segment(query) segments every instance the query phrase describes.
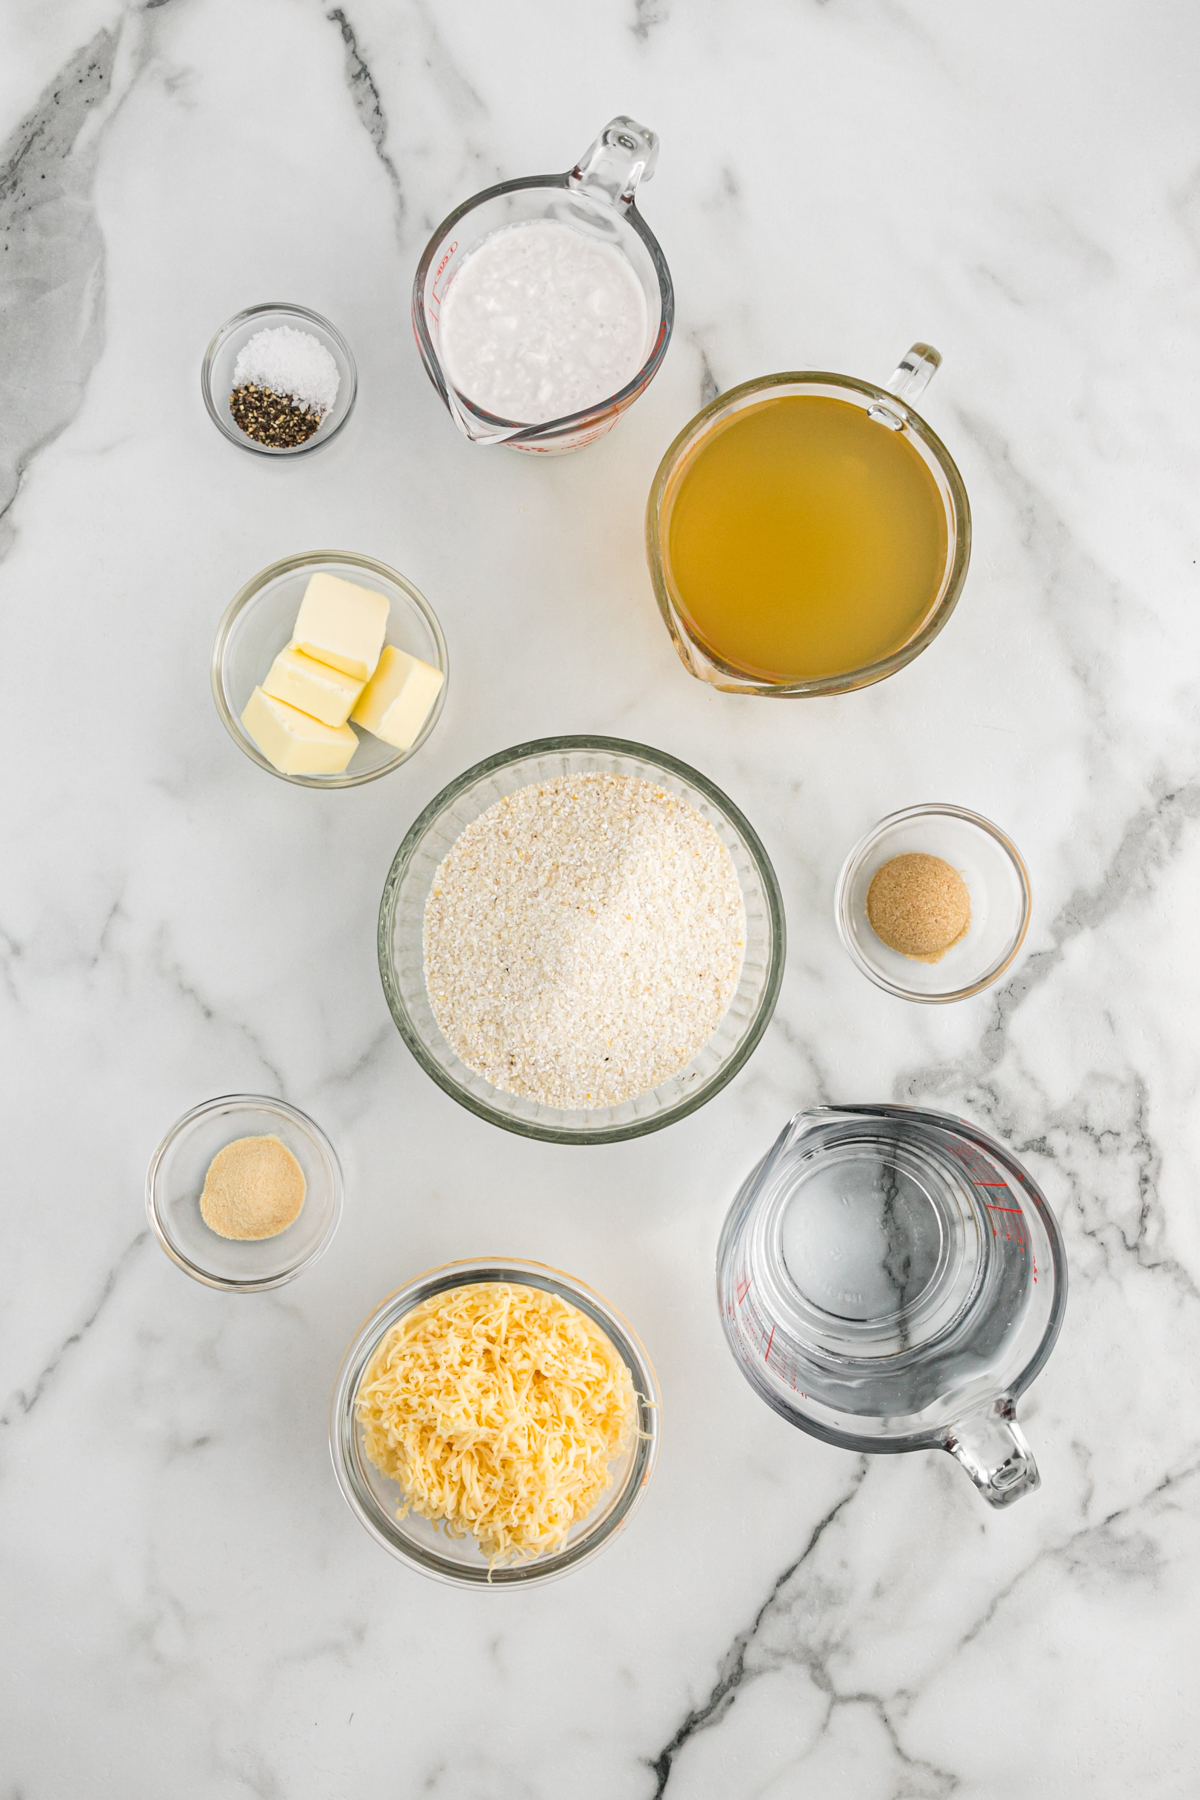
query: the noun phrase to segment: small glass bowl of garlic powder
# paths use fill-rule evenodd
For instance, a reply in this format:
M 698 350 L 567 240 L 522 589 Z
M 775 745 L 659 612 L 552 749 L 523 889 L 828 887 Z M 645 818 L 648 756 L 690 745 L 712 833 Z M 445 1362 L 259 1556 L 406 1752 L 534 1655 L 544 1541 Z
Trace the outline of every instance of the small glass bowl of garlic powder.
M 1025 864 L 1013 841 L 987 819 L 956 805 L 927 803 L 910 807 L 883 818 L 851 851 L 839 876 L 834 913 L 841 942 L 862 973 L 890 994 L 907 1000 L 937 1004 L 969 998 L 995 982 L 1008 969 L 1024 942 L 1031 911 L 1031 887 Z M 932 869 L 944 879 L 931 890 L 911 878 Z M 915 919 L 904 916 L 906 908 L 927 913 L 916 920 L 917 936 L 905 936 Z M 937 933 L 941 910 L 946 912 L 944 936 Z M 927 943 L 920 938 L 921 925 L 934 932 Z M 893 894 L 885 894 L 890 877 Z
M 227 1095 L 204 1102 L 179 1119 L 153 1154 L 147 1175 L 146 1201 L 150 1223 L 163 1249 L 183 1271 L 206 1285 L 232 1292 L 254 1292 L 285 1285 L 311 1266 L 330 1244 L 340 1220 L 343 1200 L 343 1175 L 333 1146 L 315 1122 L 286 1102 L 259 1095 Z

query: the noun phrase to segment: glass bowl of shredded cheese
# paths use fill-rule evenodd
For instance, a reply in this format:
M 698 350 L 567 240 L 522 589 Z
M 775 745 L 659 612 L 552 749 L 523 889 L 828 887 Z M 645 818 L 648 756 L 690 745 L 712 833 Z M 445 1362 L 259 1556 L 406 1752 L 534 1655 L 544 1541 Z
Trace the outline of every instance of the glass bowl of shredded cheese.
M 414 822 L 392 863 L 379 911 L 378 956 L 385 995 L 397 1027 L 417 1062 L 458 1103 L 504 1129 L 547 1142 L 593 1144 L 641 1136 L 683 1118 L 715 1095 L 741 1069 L 762 1037 L 779 996 L 786 930 L 779 884 L 759 836 L 734 804 L 707 778 L 667 753 L 622 739 L 579 735 L 533 741 L 498 753 L 453 780 Z
M 331 1403 L 330 1443 L 335 1476 L 350 1509 L 378 1544 L 420 1572 L 450 1584 L 496 1588 L 552 1580 L 592 1559 L 624 1527 L 644 1495 L 658 1459 L 660 1395 L 651 1362 L 630 1326 L 590 1288 L 560 1271 L 534 1262 L 495 1259 L 450 1263 L 423 1275 L 388 1298 L 364 1323 L 343 1359 Z

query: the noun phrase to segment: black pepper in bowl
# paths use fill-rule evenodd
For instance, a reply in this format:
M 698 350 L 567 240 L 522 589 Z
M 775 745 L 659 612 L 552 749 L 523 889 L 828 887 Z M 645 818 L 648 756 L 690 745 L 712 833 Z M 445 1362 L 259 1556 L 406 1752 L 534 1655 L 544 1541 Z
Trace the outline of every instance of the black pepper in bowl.
M 269 389 L 248 384 L 233 390 L 230 396 L 230 411 L 235 422 L 241 430 L 258 442 L 272 448 L 291 448 L 303 443 L 314 435 L 321 423 L 321 415 L 301 407 L 288 396 L 278 394 Z

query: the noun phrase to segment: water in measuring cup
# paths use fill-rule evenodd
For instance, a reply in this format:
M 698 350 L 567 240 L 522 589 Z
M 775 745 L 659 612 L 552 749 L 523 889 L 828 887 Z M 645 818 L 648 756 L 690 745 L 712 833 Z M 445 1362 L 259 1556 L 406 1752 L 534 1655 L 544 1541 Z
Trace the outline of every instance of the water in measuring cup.
M 556 219 L 539 219 L 502 227 L 469 252 L 450 282 L 440 310 L 440 350 L 445 369 L 456 388 L 478 408 L 508 421 L 537 424 L 569 417 L 618 394 L 640 370 L 648 354 L 650 327 L 645 297 L 637 276 L 620 249 Z
M 1030 1303 L 1038 1273 L 1019 1198 L 990 1159 L 948 1131 L 862 1115 L 829 1121 L 776 1147 L 739 1195 L 721 1250 L 727 1331 L 752 1380 L 781 1411 L 803 1413 L 815 1403 L 823 1423 L 886 1437 L 898 1423 L 944 1408 L 948 1416 L 976 1391 L 988 1391 Z
M 946 1231 L 940 1210 L 915 1172 L 893 1158 L 883 1160 L 850 1152 L 808 1173 L 780 1220 L 782 1260 L 799 1294 L 830 1320 L 842 1319 L 848 1327 L 888 1321 L 888 1329 L 873 1338 L 873 1353 L 904 1349 L 920 1334 L 920 1304 L 946 1254 Z M 847 1329 L 847 1343 L 856 1341 Z

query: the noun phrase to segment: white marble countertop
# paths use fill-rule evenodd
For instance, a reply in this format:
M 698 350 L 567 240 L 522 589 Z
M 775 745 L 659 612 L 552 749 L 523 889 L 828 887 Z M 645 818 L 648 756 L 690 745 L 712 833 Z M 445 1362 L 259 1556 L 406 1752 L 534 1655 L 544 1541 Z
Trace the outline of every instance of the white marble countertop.
M 613 0 L 589 7 L 418 0 L 10 0 L 0 56 L 0 502 L 3 560 L 5 1224 L 0 1520 L 6 1672 L 0 1690 L 0 1791 L 16 1800 L 443 1797 L 447 1800 L 861 1800 L 1194 1794 L 1200 1566 L 1200 1039 L 1197 527 L 1200 201 L 1200 31 L 1188 0 L 977 6 L 913 0 Z M 646 740 L 697 764 L 747 811 L 776 863 L 789 915 L 789 966 L 777 1017 L 748 1069 L 699 1115 L 643 1141 L 595 1150 L 532 1145 L 467 1115 L 420 1073 L 389 1021 L 374 962 L 374 919 L 387 864 L 417 810 L 468 763 L 525 737 L 590 729 Z M 793 1431 L 755 1399 L 723 1346 L 711 1281 L 716 1232 L 738 1182 L 794 1109 L 823 1100 L 895 1098 L 958 1110 L 1008 1141 L 1043 1185 L 1064 1224 L 1074 1285 L 1061 1345 L 1021 1408 L 1044 1486 L 1009 1512 L 993 1515 L 943 1454 L 861 1460 Z M 819 366 L 883 378 L 916 337 L 946 358 L 921 407 L 961 465 L 975 508 L 975 561 L 951 625 L 912 668 L 858 696 L 759 706 L 688 679 L 656 614 L 642 553 L 641 508 L 660 452 L 705 395 L 772 368 Z M 664 1386 L 663 1459 L 643 1510 L 615 1547 L 573 1578 L 528 1594 L 447 1591 L 388 1559 L 347 1513 L 328 1466 L 326 1404 L 343 1347 L 373 1303 L 420 1268 L 476 1252 L 527 1255 L 566 1267 L 611 1298 L 643 1334 Z M 677 336 L 652 390 L 605 442 L 555 463 L 467 445 L 420 370 L 407 318 L 410 277 L 430 229 L 455 203 L 495 179 L 565 166 L 621 110 L 661 133 L 660 168 L 642 203 L 677 281 Z M 217 619 L 237 587 L 275 557 L 322 545 L 365 551 L 407 572 L 441 614 L 454 670 L 445 718 L 419 758 L 376 785 L 323 795 L 272 781 L 235 750 L 212 709 L 206 664 Z M 1036 913 L 1024 955 L 998 990 L 944 1010 L 893 1002 L 856 973 L 834 936 L 832 885 L 847 848 L 880 814 L 925 797 L 965 803 L 1009 829 L 1031 864 Z M 185 1279 L 147 1233 L 141 1189 L 149 1153 L 181 1111 L 232 1089 L 280 1093 L 317 1117 L 345 1160 L 346 1219 L 324 1261 L 275 1295 L 226 1297 Z M 203 414 L 197 370 L 210 333 L 239 307 L 275 297 L 307 303 L 342 327 L 360 364 L 357 413 L 328 449 L 286 465 L 238 453 Z

